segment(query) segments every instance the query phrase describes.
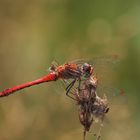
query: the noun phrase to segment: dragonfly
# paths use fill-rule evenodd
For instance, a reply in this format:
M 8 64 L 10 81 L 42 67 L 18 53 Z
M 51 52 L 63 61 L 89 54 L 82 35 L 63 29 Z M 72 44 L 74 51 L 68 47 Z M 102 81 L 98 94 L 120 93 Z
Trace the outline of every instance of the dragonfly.
M 92 75 L 93 71 L 93 67 L 89 64 L 85 62 L 86 63 L 81 64 L 71 63 L 66 63 L 57 67 L 56 68 L 53 64 L 49 69 L 50 71 L 47 75 L 40 78 L 36 80 L 19 85 L 9 88 L 1 92 L 0 93 L 0 97 L 4 97 L 16 92 L 20 90 L 34 85 L 41 84 L 41 83 L 55 81 L 61 79 L 72 79 L 71 83 L 66 87 L 66 95 L 72 98 L 69 94 L 69 92 L 74 85 L 77 80 L 78 82 L 78 89 L 80 89 L 80 85 L 81 81 L 83 78 L 85 79 Z
M 49 69 L 49 73 L 45 76 L 33 81 L 24 83 L 19 85 L 14 86 L 5 90 L 1 92 L 0 93 L 0 97 L 4 97 L 12 94 L 20 90 L 36 85 L 47 82 L 58 81 L 63 81 L 63 84 L 65 84 L 66 95 L 71 98 L 75 100 L 69 93 L 71 93 L 72 89 L 74 89 L 78 88 L 79 91 L 80 89 L 81 81 L 90 77 L 90 76 L 95 74 L 98 66 L 114 65 L 119 60 L 117 55 L 110 55 L 112 56 L 96 57 L 93 60 L 89 59 L 82 59 L 76 60 L 60 65 L 52 64 L 50 68 Z M 104 69 L 104 67 L 100 68 L 99 66 L 99 69 Z M 78 83 L 78 85 L 74 84 L 77 83 Z M 103 87 L 102 84 L 101 87 Z

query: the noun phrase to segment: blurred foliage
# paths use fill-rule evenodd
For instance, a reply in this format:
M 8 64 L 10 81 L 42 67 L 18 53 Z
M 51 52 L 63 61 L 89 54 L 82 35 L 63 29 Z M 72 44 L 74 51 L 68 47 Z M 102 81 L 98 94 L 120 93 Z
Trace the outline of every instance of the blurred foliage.
M 94 59 L 94 56 L 105 56 L 114 54 L 118 54 L 122 59 L 118 69 L 116 69 L 116 85 L 124 89 L 128 100 L 126 104 L 112 107 L 106 121 L 102 135 L 104 140 L 118 140 L 138 140 L 140 136 L 139 132 L 140 126 L 139 127 L 140 119 L 139 106 L 140 88 L 139 84 L 140 76 L 140 12 L 140 2 L 137 0 L 108 0 L 106 1 L 100 0 L 33 0 L 0 0 L 0 69 L 0 88 L 1 90 L 26 81 L 33 80 L 46 74 L 46 70 L 50 65 L 53 60 L 57 60 L 60 64 L 72 60 L 85 58 Z M 82 127 L 79 122 L 77 114 L 77 109 L 71 100 L 67 98 L 62 90 L 60 94 L 55 93 L 55 83 L 49 83 L 19 91 L 17 94 L 5 98 L 1 98 L 0 109 L 0 140 L 65 140 L 76 139 L 82 139 Z M 89 134 L 86 140 L 94 140 L 93 135 Z M 110 77 L 109 72 L 107 77 Z

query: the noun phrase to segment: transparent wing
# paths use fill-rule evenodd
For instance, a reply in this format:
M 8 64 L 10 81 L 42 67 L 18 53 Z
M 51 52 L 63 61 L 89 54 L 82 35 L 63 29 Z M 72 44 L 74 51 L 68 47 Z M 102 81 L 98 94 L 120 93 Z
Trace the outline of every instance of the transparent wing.
M 108 55 L 106 56 L 100 56 L 94 57 L 91 59 L 86 58 L 84 59 L 79 59 L 72 61 L 68 62 L 71 63 L 75 63 L 81 65 L 86 62 L 87 63 L 91 64 L 92 65 L 94 66 L 92 67 L 98 67 L 96 68 L 100 67 L 104 67 L 105 65 L 105 67 L 109 65 L 112 66 L 110 65 L 114 66 L 120 62 L 119 56 L 117 55 Z
M 125 92 L 125 90 L 109 86 L 110 87 L 101 87 L 97 88 L 97 94 L 101 97 L 104 95 L 106 95 L 109 103 L 111 105 L 116 105 L 114 106 L 119 105 L 123 105 L 127 104 L 127 100 L 128 102 L 127 97 L 127 96 Z
M 121 89 L 117 88 L 114 81 L 116 75 L 117 75 L 116 71 L 120 61 L 119 57 L 116 55 L 109 55 L 111 56 L 106 56 L 96 57 L 91 60 L 89 59 L 80 59 L 68 62 L 71 63 L 75 63 L 78 65 L 83 65 L 84 63 L 88 63 L 92 65 L 94 69 L 94 76 L 95 74 L 98 80 L 98 82 L 97 91 L 98 95 L 102 97 L 105 94 L 107 97 L 109 101 L 109 103 L 119 105 L 125 104 L 127 102 L 127 98 L 125 93 L 126 92 Z M 61 94 L 62 90 L 65 94 L 66 92 L 66 87 L 73 81 L 71 80 L 57 80 L 60 82 L 56 82 L 60 84 L 58 84 L 59 90 L 56 88 L 57 93 L 60 92 Z M 77 81 L 76 81 L 74 86 L 71 88 L 70 93 L 72 95 L 77 91 L 78 83 Z M 56 60 L 51 63 L 56 67 L 59 66 L 57 61 Z
M 71 63 L 78 63 L 76 64 L 81 65 L 86 62 L 92 65 L 94 69 L 94 74 L 97 78 L 98 79 L 97 94 L 101 97 L 105 94 L 107 97 L 110 104 L 118 105 L 122 105 L 127 103 L 127 97 L 125 93 L 125 90 L 123 89 L 118 88 L 116 84 L 117 70 L 119 69 L 119 65 L 121 61 L 120 60 L 118 56 L 119 55 L 112 55 L 108 56 L 98 57 L 93 58 L 93 60 L 86 59 L 80 60 L 71 61 Z

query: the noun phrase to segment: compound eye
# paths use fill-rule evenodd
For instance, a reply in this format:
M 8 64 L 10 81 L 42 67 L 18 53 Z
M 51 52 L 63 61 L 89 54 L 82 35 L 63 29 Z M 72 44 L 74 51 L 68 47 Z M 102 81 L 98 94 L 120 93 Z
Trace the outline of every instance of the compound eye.
M 91 67 L 88 63 L 84 63 L 83 66 L 83 71 L 86 72 L 90 72 L 91 68 Z

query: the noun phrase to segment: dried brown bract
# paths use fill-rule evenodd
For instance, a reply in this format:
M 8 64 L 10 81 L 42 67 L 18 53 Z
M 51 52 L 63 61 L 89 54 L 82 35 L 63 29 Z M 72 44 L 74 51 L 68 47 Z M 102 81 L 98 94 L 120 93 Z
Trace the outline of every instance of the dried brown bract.
M 74 96 L 77 102 L 78 107 L 78 111 L 80 123 L 84 126 L 84 140 L 85 140 L 85 136 L 87 131 L 89 131 L 92 124 L 95 120 L 95 118 L 97 118 L 102 121 L 105 115 L 108 111 L 109 109 L 107 99 L 105 95 L 104 98 L 100 98 L 97 94 L 96 92 L 97 84 L 97 80 L 96 78 L 91 76 L 92 77 L 90 77 L 82 82 L 81 85 L 81 89 L 75 93 L 74 92 Z M 96 137 L 96 140 L 99 140 L 100 136 L 99 133 Z

